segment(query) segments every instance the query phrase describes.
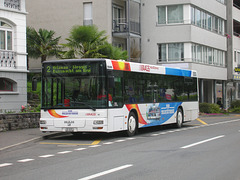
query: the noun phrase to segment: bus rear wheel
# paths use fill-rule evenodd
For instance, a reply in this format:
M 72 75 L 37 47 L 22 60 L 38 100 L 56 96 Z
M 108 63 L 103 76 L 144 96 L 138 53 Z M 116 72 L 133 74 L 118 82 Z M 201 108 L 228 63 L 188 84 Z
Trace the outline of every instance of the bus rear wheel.
M 130 137 L 130 136 L 134 136 L 136 134 L 137 130 L 137 118 L 135 114 L 136 113 L 130 112 L 128 120 L 126 135 Z
M 176 124 L 177 128 L 181 128 L 183 123 L 184 117 L 183 116 L 183 112 L 181 108 L 178 108 L 177 113 L 176 120 Z

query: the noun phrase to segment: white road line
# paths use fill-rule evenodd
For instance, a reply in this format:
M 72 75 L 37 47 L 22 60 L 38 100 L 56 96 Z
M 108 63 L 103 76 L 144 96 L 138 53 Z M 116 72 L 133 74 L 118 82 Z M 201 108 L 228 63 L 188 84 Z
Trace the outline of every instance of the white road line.
M 135 140 L 137 138 L 127 138 L 127 140 Z
M 156 136 L 161 135 L 159 133 L 157 134 L 153 134 L 150 136 Z
M 25 141 L 15 144 L 1 148 L 0 147 L 0 151 L 3 150 L 13 147 L 27 143 L 41 138 L 37 137 L 26 141 Z
M 119 142 L 123 142 L 127 140 L 117 140 L 114 142 L 118 142 L 117 143 Z
M 0 168 L 3 167 L 14 165 L 11 163 L 2 163 L 4 164 L 0 164 Z
M 38 157 L 42 158 L 47 158 L 55 156 L 56 155 L 50 154 L 48 155 L 44 155 Z
M 58 154 L 65 154 L 73 152 L 71 151 L 63 151 L 61 152 L 56 153 Z
M 16 161 L 19 162 L 24 162 L 22 163 L 26 162 L 29 162 L 35 160 L 33 159 L 23 159 L 21 160 Z
M 102 145 L 93 145 L 88 147 L 95 148 L 96 147 L 100 147 Z
M 89 176 L 79 179 L 80 180 L 90 180 L 98 177 L 112 173 L 120 170 L 128 168 L 134 165 L 130 164 L 128 165 L 126 165 L 115 168 L 105 171 L 99 173 Z
M 74 150 L 78 151 L 81 151 L 86 149 L 88 148 L 79 148 Z
M 102 143 L 106 145 L 114 144 L 114 142 L 105 142 L 107 143 Z
M 236 119 L 234 120 L 224 121 L 216 123 L 205 125 L 206 126 L 211 126 L 216 125 L 229 123 L 236 122 L 240 121 L 240 119 Z
M 197 145 L 205 143 L 211 141 L 224 137 L 226 135 L 223 135 L 219 136 L 208 139 L 195 143 L 181 147 L 183 149 L 189 148 Z
M 169 133 L 169 131 L 165 131 L 165 132 L 160 133 L 160 135 L 164 135 Z M 182 130 L 182 129 L 181 128 L 181 130 Z

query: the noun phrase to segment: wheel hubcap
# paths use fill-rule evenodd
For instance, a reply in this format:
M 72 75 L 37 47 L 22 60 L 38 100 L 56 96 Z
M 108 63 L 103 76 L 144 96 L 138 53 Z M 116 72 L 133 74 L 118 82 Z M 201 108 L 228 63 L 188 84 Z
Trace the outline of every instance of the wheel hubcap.
M 178 124 L 180 125 L 182 122 L 182 113 L 178 113 Z
M 132 115 L 129 119 L 128 126 L 129 132 L 131 133 L 135 131 L 136 125 L 136 121 L 134 117 Z

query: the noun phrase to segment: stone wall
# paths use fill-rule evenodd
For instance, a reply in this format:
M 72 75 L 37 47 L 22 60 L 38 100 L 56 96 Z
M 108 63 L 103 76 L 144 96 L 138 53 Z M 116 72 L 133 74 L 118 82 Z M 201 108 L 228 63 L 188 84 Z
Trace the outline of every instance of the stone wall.
M 0 114 L 0 132 L 3 131 L 15 130 L 20 129 L 34 128 L 38 128 L 39 127 L 40 113 L 20 113 L 16 114 Z

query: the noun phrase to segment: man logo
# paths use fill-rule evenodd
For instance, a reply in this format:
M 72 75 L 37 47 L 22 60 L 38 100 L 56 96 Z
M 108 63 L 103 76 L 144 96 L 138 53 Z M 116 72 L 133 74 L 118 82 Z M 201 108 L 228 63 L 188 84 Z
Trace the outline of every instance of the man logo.
M 67 126 L 72 126 L 70 125 L 74 124 L 74 121 L 64 121 L 64 124 L 67 124 Z

